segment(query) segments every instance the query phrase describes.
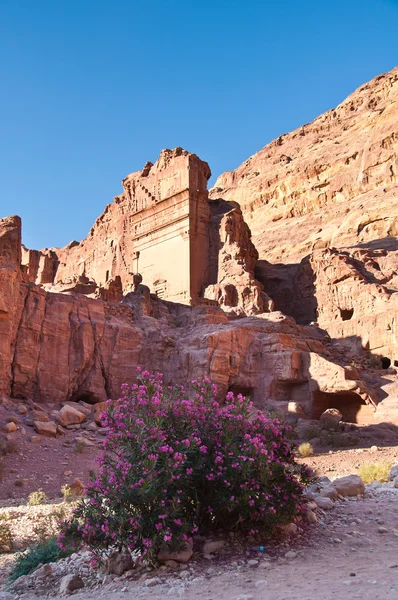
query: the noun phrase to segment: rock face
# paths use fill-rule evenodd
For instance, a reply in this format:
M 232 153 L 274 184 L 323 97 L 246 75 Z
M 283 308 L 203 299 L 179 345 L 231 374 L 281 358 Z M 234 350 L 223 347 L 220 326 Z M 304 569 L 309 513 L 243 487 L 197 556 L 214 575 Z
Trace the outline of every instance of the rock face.
M 219 177 L 210 193 L 211 198 L 221 198 L 238 202 L 253 235 L 253 241 L 261 257 L 273 263 L 296 263 L 315 249 L 357 245 L 398 235 L 397 165 L 398 137 L 397 133 L 398 103 L 398 68 L 377 77 L 357 90 L 337 107 L 321 115 L 311 123 L 278 138 L 251 157 L 235 171 L 225 173 Z
M 77 294 L 71 295 L 51 293 L 24 279 L 24 271 L 20 265 L 20 222 L 17 218 L 0 221 L 0 255 L 3 259 L 1 299 L 3 309 L 1 321 L 3 349 L 0 377 L 0 389 L 3 394 L 17 398 L 38 400 L 54 404 L 72 400 L 93 404 L 118 396 L 121 384 L 135 382 L 135 367 L 139 364 L 149 369 L 163 371 L 167 382 L 184 383 L 209 376 L 219 387 L 220 398 L 229 390 L 250 394 L 259 406 L 274 404 L 287 407 L 290 401 L 299 402 L 309 416 L 320 407 L 319 394 L 347 394 L 359 405 L 367 405 L 372 413 L 378 400 L 369 386 L 347 367 L 338 363 L 324 343 L 327 339 L 322 331 L 314 327 L 299 326 L 290 318 L 276 312 L 231 321 L 218 306 L 188 306 L 163 301 L 146 290 L 144 284 L 137 284 L 136 291 L 127 295 L 122 303 L 115 304 Z M 321 413 L 328 407 L 323 396 Z
M 299 129 L 275 140 L 233 172 L 221 175 L 208 196 L 207 183 L 211 171 L 206 163 L 183 149 L 163 150 L 158 160 L 123 180 L 123 193 L 107 206 L 84 241 L 71 243 L 63 249 L 29 250 L 21 246 L 20 219 L 14 216 L 0 221 L 0 393 L 17 398 L 39 400 L 54 404 L 78 401 L 98 405 L 97 423 L 103 400 L 117 397 L 121 384 L 134 382 L 136 364 L 165 373 L 166 382 L 183 383 L 208 376 L 218 385 L 220 397 L 229 390 L 250 394 L 259 407 L 273 404 L 284 410 L 300 405 L 300 415 L 317 419 L 330 408 L 340 411 L 343 421 L 366 422 L 386 420 L 398 423 L 398 378 L 393 367 L 398 365 L 397 309 L 398 275 L 398 185 L 396 179 L 396 158 L 398 146 L 398 68 L 361 87 L 337 107 Z
M 316 322 L 334 338 L 368 359 L 367 366 L 398 366 L 398 337 L 396 332 L 398 292 L 398 193 L 397 170 L 398 136 L 398 68 L 377 77 L 357 90 L 336 108 L 329 111 L 296 131 L 282 136 L 251 157 L 235 171 L 220 175 L 209 197 L 239 202 L 245 219 L 251 229 L 254 243 L 259 253 L 255 276 L 264 284 L 264 290 L 274 302 L 276 309 L 292 316 L 301 324 Z
M 210 176 L 209 165 L 180 147 L 173 150 L 163 150 L 155 164 L 147 163 L 141 172 L 132 173 L 122 181 L 124 192 L 114 200 L 97 220 L 86 239 L 80 243 L 72 242 L 62 249 L 29 250 L 22 246 L 22 261 L 27 281 L 43 286 L 47 291 L 82 294 L 110 302 L 120 302 L 124 294 L 134 290 L 134 274 L 141 273 L 150 291 L 163 299 L 189 304 L 198 304 L 202 299 L 218 301 L 231 315 L 258 314 L 273 305 L 254 275 L 257 252 L 250 240 L 250 231 L 237 204 L 220 201 L 208 202 L 207 180 Z
M 206 298 L 216 300 L 225 312 L 235 315 L 255 314 L 272 311 L 274 302 L 264 293 L 262 285 L 256 280 L 254 275 L 258 253 L 251 240 L 251 232 L 243 218 L 242 212 L 238 204 L 221 200 L 215 200 L 210 203 L 211 216 L 210 223 L 209 263 L 207 280 L 208 284 L 204 293 Z

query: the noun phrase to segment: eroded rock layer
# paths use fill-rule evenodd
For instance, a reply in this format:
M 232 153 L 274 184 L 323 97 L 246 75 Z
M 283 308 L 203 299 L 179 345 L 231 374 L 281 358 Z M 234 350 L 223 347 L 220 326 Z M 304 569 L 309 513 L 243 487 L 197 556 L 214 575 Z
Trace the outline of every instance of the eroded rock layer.
M 319 404 L 319 394 L 340 394 L 356 404 L 356 411 L 367 405 L 370 412 L 369 420 L 376 419 L 380 404 L 377 392 L 351 366 L 337 361 L 332 349 L 324 344 L 329 341 L 319 328 L 298 326 L 293 320 L 277 312 L 230 321 L 221 309 L 213 306 L 195 307 L 162 301 L 141 283 L 119 303 L 111 303 L 77 294 L 51 293 L 29 281 L 21 265 L 20 235 L 21 225 L 18 216 L 0 220 L 0 386 L 0 393 L 17 398 L 38 400 L 54 404 L 67 400 L 83 400 L 93 403 L 118 395 L 122 382 L 132 383 L 136 378 L 135 367 L 139 364 L 150 369 L 164 371 L 167 382 L 182 383 L 209 375 L 219 387 L 221 397 L 227 390 L 251 394 L 258 406 L 287 405 L 291 401 L 300 402 L 310 417 Z
M 221 198 L 238 202 L 253 235 L 253 241 L 261 258 L 274 263 L 296 263 L 315 249 L 355 245 L 398 235 L 398 198 L 397 175 L 398 131 L 398 68 L 377 77 L 357 90 L 339 105 L 291 133 L 282 135 L 252 156 L 233 172 L 226 172 L 219 177 L 210 193 L 210 198 Z
M 280 137 L 251 157 L 235 171 L 221 174 L 209 196 L 239 202 L 245 219 L 251 229 L 254 243 L 259 253 L 256 275 L 275 304 L 275 308 L 293 317 L 300 323 L 318 322 L 332 337 L 344 340 L 353 347 L 366 350 L 385 365 L 398 365 L 398 338 L 396 328 L 398 262 L 398 193 L 397 170 L 398 138 L 398 67 L 362 86 L 335 108 L 293 132 Z

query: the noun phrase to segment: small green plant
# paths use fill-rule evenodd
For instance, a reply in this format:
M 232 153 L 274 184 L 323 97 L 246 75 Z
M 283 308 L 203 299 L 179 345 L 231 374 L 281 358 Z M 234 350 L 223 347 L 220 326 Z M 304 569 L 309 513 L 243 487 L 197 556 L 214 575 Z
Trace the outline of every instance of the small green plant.
M 6 514 L 2 513 L 0 516 L 0 554 L 3 550 L 4 552 L 3 548 L 11 548 L 13 539 L 11 528 Z
M 75 497 L 71 488 L 69 485 L 66 484 L 61 487 L 61 492 L 63 497 L 63 501 L 67 503 L 67 502 L 71 502 L 74 498 Z
M 46 564 L 57 561 L 69 555 L 71 553 L 67 550 L 61 550 L 57 543 L 56 537 L 55 536 L 31 546 L 24 552 L 18 555 L 13 564 L 10 579 L 11 583 L 23 575 L 27 575 L 31 573 L 41 564 Z
M 383 482 L 387 482 L 389 473 L 391 468 L 391 463 L 387 462 L 382 462 L 374 464 L 365 464 L 361 465 L 358 473 L 366 485 L 374 481 Z
M 314 453 L 312 445 L 308 442 L 302 442 L 298 447 L 298 451 L 301 457 L 304 457 L 302 458 L 313 456 Z
M 28 498 L 28 505 L 32 506 L 36 506 L 44 504 L 47 502 L 47 496 L 45 492 L 40 488 L 36 491 L 31 493 Z

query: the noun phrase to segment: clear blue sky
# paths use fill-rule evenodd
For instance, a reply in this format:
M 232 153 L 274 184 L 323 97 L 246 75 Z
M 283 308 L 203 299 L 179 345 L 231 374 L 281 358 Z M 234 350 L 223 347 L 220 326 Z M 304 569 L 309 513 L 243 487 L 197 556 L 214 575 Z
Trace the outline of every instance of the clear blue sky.
M 209 162 L 214 177 L 226 170 L 231 170 L 276 137 L 295 128 L 338 104 L 359 85 L 398 64 L 398 0 L 271 1 L 263 0 L 0 0 L 0 216 L 19 214 L 23 220 L 23 240 L 28 247 L 62 246 L 87 234 L 97 216 L 121 189 L 120 180 L 149 160 L 155 161 L 161 148 L 183 146 Z

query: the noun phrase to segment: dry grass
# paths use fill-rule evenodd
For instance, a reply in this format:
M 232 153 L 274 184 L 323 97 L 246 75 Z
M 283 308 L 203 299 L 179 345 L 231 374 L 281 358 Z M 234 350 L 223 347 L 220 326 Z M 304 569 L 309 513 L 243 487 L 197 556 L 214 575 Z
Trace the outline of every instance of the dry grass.
M 28 498 L 28 504 L 31 506 L 36 506 L 41 505 L 46 503 L 48 499 L 46 494 L 40 487 L 40 489 L 36 491 L 31 493 Z
M 367 464 L 363 464 L 359 469 L 358 473 L 366 485 L 374 481 L 383 482 L 387 482 L 389 473 L 391 468 L 391 463 L 387 462 L 379 462 L 381 463 Z
M 313 456 L 314 452 L 312 445 L 308 442 L 302 442 L 298 447 L 298 452 L 302 458 Z

